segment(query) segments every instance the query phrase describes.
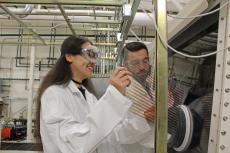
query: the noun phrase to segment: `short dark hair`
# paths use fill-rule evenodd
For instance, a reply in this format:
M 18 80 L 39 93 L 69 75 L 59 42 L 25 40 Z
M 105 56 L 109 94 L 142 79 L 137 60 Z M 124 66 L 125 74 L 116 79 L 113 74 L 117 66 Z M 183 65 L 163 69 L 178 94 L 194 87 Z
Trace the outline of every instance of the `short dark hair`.
M 122 51 L 123 55 L 123 61 L 127 60 L 128 52 L 136 52 L 142 49 L 145 49 L 147 52 L 148 55 L 148 50 L 145 44 L 141 42 L 130 42 L 128 43 L 124 46 L 124 47 Z

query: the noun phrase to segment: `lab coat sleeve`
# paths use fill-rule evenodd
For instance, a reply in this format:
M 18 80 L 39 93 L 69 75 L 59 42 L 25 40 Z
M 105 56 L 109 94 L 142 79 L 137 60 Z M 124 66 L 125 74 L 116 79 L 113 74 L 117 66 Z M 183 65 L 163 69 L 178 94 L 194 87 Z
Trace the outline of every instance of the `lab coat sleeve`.
M 149 148 L 153 148 L 154 146 L 154 142 L 152 145 L 148 145 L 153 141 L 154 137 L 149 137 L 150 134 L 155 132 L 154 131 L 153 128 L 145 119 L 130 112 L 126 115 L 126 118 L 117 126 L 113 132 L 113 133 L 115 136 L 118 143 L 123 144 L 131 144 L 138 143 L 144 146 L 148 146 Z
M 85 122 L 81 123 L 72 117 L 64 103 L 59 100 L 57 95 L 48 93 L 44 95 L 43 99 L 50 99 L 42 104 L 42 110 L 43 114 L 42 115 L 47 126 L 48 129 L 50 124 L 60 126 L 59 131 L 60 136 L 62 141 L 57 142 L 60 150 L 63 148 L 67 148 L 72 153 L 86 153 L 94 151 L 96 148 L 105 137 L 109 135 L 116 125 L 117 125 L 121 122 L 128 110 L 132 103 L 129 99 L 125 97 L 114 87 L 110 85 L 107 89 L 105 93 L 99 101 L 97 101 L 95 107 L 87 116 Z M 56 137 L 54 134 L 55 131 L 49 131 L 50 137 L 53 137 L 54 142 Z M 55 109 L 53 107 L 56 105 Z

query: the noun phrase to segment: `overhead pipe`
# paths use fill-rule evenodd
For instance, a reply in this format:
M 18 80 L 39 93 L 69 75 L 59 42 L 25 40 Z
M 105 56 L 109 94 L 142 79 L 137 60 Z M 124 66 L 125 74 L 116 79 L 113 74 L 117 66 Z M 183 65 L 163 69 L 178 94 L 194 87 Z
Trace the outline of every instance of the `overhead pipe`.
M 24 12 L 26 13 L 30 13 L 29 14 L 33 11 L 34 5 L 30 4 L 26 4 L 25 9 L 24 7 Z M 28 15 L 20 15 L 21 18 L 23 18 L 27 16 Z
M 26 24 L 22 21 L 20 21 L 22 20 L 13 13 L 4 5 L 0 3 L 0 7 L 13 18 L 27 29 L 34 35 L 32 36 L 34 36 L 40 40 L 45 46 L 46 44 L 45 40 L 38 35 L 33 29 L 28 28 L 27 24 Z
M 80 12 L 78 13 L 68 13 L 68 11 L 71 12 L 78 11 L 82 11 L 80 10 L 65 10 L 65 14 L 74 19 L 71 21 L 77 21 L 77 23 L 88 23 L 86 22 L 93 23 L 98 23 L 102 22 L 103 23 L 120 24 L 120 22 L 116 22 L 119 20 L 112 20 L 114 21 L 106 20 L 95 20 L 93 14 L 92 10 L 84 10 L 84 14 L 83 16 Z M 56 21 L 62 21 L 61 12 L 58 10 L 44 10 L 41 12 L 38 10 L 34 10 L 30 15 L 22 19 L 25 20 L 48 20 L 52 21 L 53 20 L 53 16 L 46 16 L 49 15 L 55 15 L 56 17 Z M 137 12 L 134 17 L 132 24 L 132 25 L 136 25 L 145 26 L 154 25 L 153 21 L 150 19 L 149 19 L 148 15 L 142 12 Z M 112 15 L 114 15 L 115 14 L 107 11 L 99 11 L 102 13 L 109 13 Z M 98 10 L 95 10 L 95 14 L 97 17 L 101 17 L 97 15 Z M 169 22 L 173 19 L 170 17 L 168 17 L 168 20 Z M 151 13 L 147 13 L 151 16 L 154 15 Z M 90 14 L 90 16 L 84 16 L 88 14 Z M 36 15 L 42 15 L 40 16 L 33 16 Z M 59 15 L 61 16 L 56 16 Z M 0 13 L 1 15 L 1 11 Z M 64 23 L 63 25 L 65 25 Z
M 0 42 L 0 44 L 16 44 L 14 45 L 20 44 L 29 45 L 27 44 L 36 45 L 45 45 L 43 43 L 39 42 L 29 42 L 28 44 L 28 41 L 17 42 L 15 41 L 6 41 L 4 42 Z M 99 46 L 116 46 L 116 43 L 99 43 L 95 42 L 94 45 Z M 47 45 L 60 45 L 63 43 L 61 42 L 47 42 Z
M 64 10 L 60 4 L 57 4 L 59 9 L 60 9 L 61 12 L 69 28 L 73 34 L 74 35 L 76 36 L 76 33 L 72 26 L 70 22 L 70 20 L 66 14 Z
M 101 0 L 58 0 L 58 3 L 62 5 L 89 5 L 106 6 L 122 6 L 123 2 L 123 0 L 105 0 L 107 1 Z M 12 3 L 16 4 L 14 3 L 21 4 L 52 4 L 56 5 L 57 1 L 51 0 L 38 0 L 40 1 L 36 0 L 1 0 L 1 3 Z
M 91 10 L 65 10 L 66 15 L 69 16 L 92 16 L 96 15 L 98 17 L 111 17 L 115 16 L 115 12 L 114 11 L 100 10 L 95 10 L 95 12 Z M 14 14 L 19 15 L 47 15 L 53 15 L 58 16 L 56 15 L 61 15 L 61 14 L 60 10 L 56 9 L 39 9 L 32 8 L 34 9 L 30 12 L 21 11 L 21 8 L 18 12 L 17 10 L 19 9 L 10 9 Z M 3 10 L 2 12 L 0 9 L 0 14 L 5 14 Z
M 97 24 L 95 23 L 102 24 L 121 24 L 121 22 L 119 21 L 110 20 L 100 19 L 95 20 L 93 17 L 75 16 L 71 16 L 72 20 L 71 24 L 76 23 L 74 24 L 79 23 L 89 23 L 93 24 L 93 23 Z M 22 19 L 25 21 L 30 21 L 32 22 L 33 20 L 37 22 L 40 21 L 44 22 L 44 21 L 48 22 L 52 22 L 52 23 L 54 22 L 59 23 L 65 21 L 62 16 L 56 16 L 54 20 L 54 16 L 35 16 L 37 17 L 32 16 L 28 16 Z M 4 20 L 5 19 L 9 19 L 6 17 L 1 17 L 0 19 Z
M 75 31 L 113 31 L 117 32 L 120 30 L 117 28 L 96 28 L 92 27 L 94 28 L 74 28 Z M 66 23 L 62 24 L 64 23 L 60 24 L 59 24 L 55 26 L 49 27 L 51 26 L 40 26 L 42 27 L 36 26 L 29 26 L 29 28 L 34 29 L 49 29 L 53 30 L 51 29 L 56 29 L 58 26 L 60 30 L 60 28 L 66 29 L 66 27 L 60 27 L 67 24 Z M 18 29 L 23 27 L 16 27 L 18 26 L 10 27 L 9 26 L 5 27 L 1 26 L 1 29 Z
M 103 15 L 104 14 L 110 16 L 115 16 L 113 15 L 117 12 L 114 11 L 96 10 L 95 11 L 95 15 L 93 10 L 65 10 L 66 15 L 70 16 L 68 17 L 73 17 L 73 21 L 77 21 L 77 23 L 87 23 L 87 21 L 91 21 L 89 23 L 95 22 L 94 19 L 94 15 L 98 17 L 101 15 L 102 17 Z M 207 7 L 207 1 L 205 0 L 198 0 L 196 4 L 192 1 L 185 5 L 184 9 L 181 10 L 178 15 L 187 16 L 189 16 L 195 13 L 200 13 L 206 9 Z M 146 14 L 141 12 L 137 12 L 133 20 L 132 25 L 148 26 L 153 25 L 154 25 L 153 21 L 148 17 L 148 15 L 152 16 L 154 14 L 150 13 Z M 172 19 L 171 17 L 167 17 L 167 19 L 171 26 L 169 28 L 169 32 L 170 38 L 175 35 L 176 31 L 174 27 L 178 27 L 181 29 L 187 25 L 188 21 L 191 22 L 191 20 L 185 20 L 187 21 L 182 20 Z M 30 15 L 61 15 L 61 14 L 60 10 L 56 10 L 52 9 L 49 10 L 45 9 L 34 9 L 31 13 Z M 53 16 L 49 17 L 28 16 L 23 19 L 36 19 L 43 20 L 41 19 L 53 21 Z M 179 2 L 171 1 L 169 1 L 173 3 L 177 3 Z M 181 7 L 179 3 L 178 7 L 179 8 Z M 104 23 L 109 23 L 109 20 L 106 22 Z M 1 11 L 0 9 L 0 13 L 1 15 Z M 24 13 L 19 13 L 22 14 Z M 98 20 L 97 21 L 100 23 Z
M 65 10 L 65 14 L 74 19 L 73 20 L 73 21 L 77 21 L 77 23 L 89 22 L 96 22 L 100 23 L 100 21 L 103 23 L 110 23 L 109 20 L 97 20 L 95 21 L 93 11 L 91 10 L 83 10 L 85 11 L 79 10 Z M 48 20 L 52 21 L 53 20 L 53 16 L 47 16 L 48 15 L 55 15 L 56 19 L 56 21 L 60 20 L 60 21 L 62 20 L 61 13 L 59 10 L 45 10 L 41 11 L 34 9 L 30 16 L 25 17 L 23 20 L 35 20 L 33 19 L 41 20 Z M 132 25 L 154 25 L 153 21 L 144 13 L 142 12 L 136 12 L 136 13 L 133 20 Z M 111 14 L 111 16 L 115 14 L 114 13 L 113 11 L 103 11 L 95 10 L 95 14 L 97 17 L 101 17 L 96 13 L 99 12 L 102 14 Z M 112 21 L 111 20 L 111 24 L 120 24 L 120 22 L 116 22 L 119 20 L 117 19 Z M 33 16 L 37 14 L 35 13 L 38 12 L 38 15 L 43 15 L 41 16 Z M 83 16 L 86 15 L 89 14 L 93 16 Z M 152 13 L 147 13 L 151 16 L 152 16 Z M 80 13 L 74 13 L 75 11 Z M 81 13 L 84 13 L 84 15 L 81 15 Z M 170 17 L 169 20 L 172 20 Z M 71 13 L 69 12 L 73 12 L 73 14 Z M 61 16 L 56 16 L 59 15 Z M 46 16 L 44 16 L 45 14 Z M 102 22 L 103 21 L 105 22 Z
M 23 18 L 31 14 L 34 8 L 34 5 L 32 4 L 26 4 L 24 8 L 14 8 L 8 7 L 8 9 L 12 12 L 17 15 L 19 15 L 20 18 Z M 0 14 L 4 14 L 5 16 L 5 12 L 0 10 Z
M 11 12 L 15 14 L 19 14 L 19 17 L 22 18 L 26 17 L 26 16 L 30 15 L 34 8 L 34 5 L 32 4 L 26 4 L 24 8 L 15 8 L 17 9 L 8 7 Z

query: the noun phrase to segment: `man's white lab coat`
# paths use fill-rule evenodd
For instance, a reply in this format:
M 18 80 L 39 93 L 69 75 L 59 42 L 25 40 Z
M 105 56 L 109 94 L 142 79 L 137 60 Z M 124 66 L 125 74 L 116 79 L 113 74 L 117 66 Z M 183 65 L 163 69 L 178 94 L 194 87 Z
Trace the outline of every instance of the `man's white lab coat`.
M 151 107 L 155 106 L 155 97 L 153 79 L 150 75 L 143 84 L 149 85 L 148 88 L 149 89 L 145 89 L 137 80 L 132 77 L 130 86 L 127 88 L 126 89 L 126 95 L 133 103 L 129 110 L 131 112 L 136 115 L 136 119 L 138 119 L 137 116 L 145 120 L 144 112 Z M 149 123 L 151 130 L 148 131 L 147 134 L 144 139 L 142 139 L 141 143 L 140 141 L 136 143 L 122 146 L 124 147 L 125 153 L 154 153 L 154 140 L 155 142 L 154 135 L 155 137 L 154 130 L 155 126 L 153 121 L 149 122 Z M 149 90 L 149 92 L 146 91 Z
M 41 106 L 40 129 L 44 152 L 47 153 L 86 153 L 90 152 L 105 153 L 123 153 L 122 145 L 135 143 L 142 140 L 146 135 L 150 128 L 147 122 L 140 118 L 132 117 L 133 114 L 127 112 L 132 104 L 130 100 L 121 94 L 116 88 L 111 85 L 108 87 L 104 95 L 98 100 L 90 93 L 86 89 L 86 101 L 74 82 L 70 81 L 68 86 L 53 85 L 46 89 L 41 98 Z

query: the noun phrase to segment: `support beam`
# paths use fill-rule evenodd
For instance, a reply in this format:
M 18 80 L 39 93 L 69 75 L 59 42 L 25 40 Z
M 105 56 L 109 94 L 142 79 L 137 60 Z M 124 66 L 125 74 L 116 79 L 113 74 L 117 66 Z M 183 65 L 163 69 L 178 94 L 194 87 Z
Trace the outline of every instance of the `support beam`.
M 217 50 L 229 47 L 225 50 L 217 53 L 216 62 L 215 78 L 214 91 L 212 109 L 210 132 L 209 140 L 208 153 L 229 153 L 230 147 L 230 142 L 229 144 L 230 136 L 230 120 L 229 118 L 230 114 L 229 105 L 230 93 L 229 95 L 230 89 L 230 4 L 220 10 L 219 20 L 218 37 L 217 46 Z M 221 5 L 227 2 L 229 0 L 222 0 Z
M 61 12 L 69 28 L 73 34 L 74 35 L 76 36 L 76 33 L 71 24 L 69 19 L 64 10 L 60 4 L 57 4 L 59 9 L 60 9 Z
M 22 20 L 13 13 L 4 5 L 0 3 L 0 7 L 13 18 L 24 27 L 30 31 L 34 37 L 38 39 L 45 45 L 46 45 L 46 44 L 45 40 L 38 35 L 34 30 L 29 28 L 27 25 L 28 24 L 26 24 L 22 21 L 20 21 Z
M 167 47 L 164 46 L 163 42 L 167 42 L 167 19 L 166 21 L 167 15 L 166 4 L 166 0 L 157 0 L 155 1 L 156 11 L 156 22 L 158 26 L 159 31 L 159 35 L 157 35 L 156 40 L 156 59 L 155 57 L 156 63 L 156 94 L 156 110 L 155 131 L 155 152 L 158 153 L 167 153 L 167 148 L 168 118 L 168 66 L 168 56 Z M 163 39 L 164 41 L 160 40 Z M 159 36 L 160 34 L 161 38 Z
M 140 0 L 134 0 L 133 2 L 131 12 L 132 10 L 131 15 L 128 19 L 129 20 L 124 20 L 123 25 L 121 28 L 121 35 L 122 41 L 118 43 L 117 48 L 118 48 L 117 52 L 118 50 L 118 60 L 122 59 L 121 58 L 122 53 L 121 53 L 126 39 L 131 26 L 134 19 L 136 13 L 138 9 L 139 3 L 140 5 Z

